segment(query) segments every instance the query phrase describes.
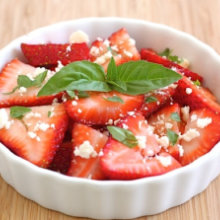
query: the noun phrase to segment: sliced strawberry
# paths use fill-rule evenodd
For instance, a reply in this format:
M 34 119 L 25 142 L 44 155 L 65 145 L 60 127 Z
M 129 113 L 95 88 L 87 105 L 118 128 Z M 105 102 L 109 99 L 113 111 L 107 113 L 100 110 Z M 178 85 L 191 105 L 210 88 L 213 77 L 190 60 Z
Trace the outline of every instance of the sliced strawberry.
M 63 142 L 56 152 L 56 153 L 49 167 L 49 169 L 65 174 L 66 174 L 70 166 L 70 165 L 72 158 L 72 153 L 73 149 L 72 144 L 69 140 L 69 142 Z
M 113 139 L 110 138 L 103 150 L 104 154 L 101 158 L 101 163 L 102 169 L 106 176 L 111 179 L 124 180 L 128 180 L 140 178 L 150 176 L 154 176 L 162 174 L 170 171 L 177 168 L 182 166 L 171 156 L 167 153 L 162 153 L 158 156 L 152 157 L 147 157 L 142 154 L 138 147 L 130 148 Z
M 5 122 L 4 126 L 0 130 L 0 141 L 17 155 L 29 161 L 38 166 L 43 167 L 48 167 L 54 156 L 58 147 L 61 143 L 63 139 L 67 126 L 68 122 L 68 118 L 64 108 L 63 104 L 58 104 L 56 105 L 35 107 L 31 107 L 31 111 L 24 116 L 22 120 L 14 119 L 9 116 L 10 109 L 6 108 L 1 110 L 6 114 L 8 118 Z M 48 117 L 48 112 L 52 112 L 50 117 Z
M 129 129 L 136 137 L 138 141 L 138 145 L 137 148 L 139 148 L 142 154 L 146 156 L 153 156 L 160 151 L 161 147 L 158 145 L 157 138 L 153 133 L 153 127 L 149 126 L 149 125 L 145 119 L 145 117 L 140 113 L 136 113 L 126 117 L 122 120 L 120 122 L 118 126 L 123 127 L 121 128 Z
M 172 102 L 172 97 L 175 92 L 175 87 L 172 87 L 171 85 L 171 87 L 159 89 L 145 95 L 145 101 L 141 108 L 141 112 L 143 113 L 145 117 L 149 117 L 150 115 L 158 110 L 166 104 L 170 102 Z M 150 99 L 154 98 L 153 99 L 155 100 L 148 100 Z
M 183 157 L 180 158 L 180 162 L 182 165 L 186 165 L 190 163 L 205 154 L 211 150 L 218 141 L 220 141 L 220 115 L 206 108 L 202 109 L 200 109 L 192 111 L 188 120 L 185 128 L 185 132 L 182 137 L 181 144 L 183 148 L 184 152 Z
M 92 128 L 82 124 L 78 124 L 76 123 L 73 128 L 72 135 L 72 143 L 74 148 L 73 151 L 73 158 L 69 169 L 66 175 L 85 178 L 89 178 L 98 180 L 105 179 L 105 176 L 100 168 L 99 161 L 100 161 L 100 157 L 99 155 L 107 141 L 107 136 L 96 130 Z M 85 153 L 83 154 L 84 153 L 79 153 L 81 151 Z
M 85 43 L 63 44 L 54 44 L 50 43 L 46 44 L 28 44 L 22 43 L 21 46 L 22 51 L 24 55 L 28 61 L 28 63 L 34 66 L 46 66 L 57 65 L 58 61 L 59 61 L 64 65 L 65 65 L 72 62 L 82 60 L 88 60 L 89 58 L 89 49 L 87 44 Z
M 120 118 L 126 115 L 128 111 L 133 111 L 138 110 L 141 106 L 143 102 L 144 97 L 143 95 L 133 96 L 125 95 L 117 92 L 101 93 L 92 92 L 88 94 L 91 96 L 87 98 L 81 98 L 78 100 L 68 100 L 65 104 L 67 111 L 71 118 L 78 122 L 89 124 L 104 125 Z M 115 96 L 120 97 L 123 103 L 117 102 L 113 102 L 106 99 Z
M 118 65 L 122 63 L 127 62 L 133 60 L 140 60 L 140 55 L 135 45 L 135 41 L 131 38 L 126 30 L 127 29 L 122 28 L 116 32 L 111 35 L 107 40 L 98 39 L 93 42 L 90 50 L 91 60 L 92 61 L 98 63 L 103 66 L 106 71 L 107 67 L 111 57 L 113 56 L 116 63 Z
M 9 107 L 15 105 L 29 106 L 38 105 L 50 104 L 53 102 L 54 98 L 61 98 L 62 94 L 47 96 L 45 96 L 37 97 L 37 94 L 40 88 L 34 87 L 26 88 L 28 89 L 22 88 L 25 90 L 17 89 L 14 93 L 10 94 L 4 94 L 10 92 L 17 86 L 17 79 L 19 75 L 35 76 L 37 72 L 39 70 L 29 65 L 23 63 L 17 59 L 14 59 L 9 63 L 5 66 L 0 74 L 0 107 Z M 44 73 L 44 70 L 40 71 Z
M 176 104 L 171 105 L 168 105 L 164 107 L 157 112 L 152 115 L 148 120 L 149 124 L 155 128 L 154 132 L 158 135 L 161 141 L 159 141 L 159 142 L 165 151 L 171 154 L 174 158 L 179 159 L 180 155 L 181 157 L 182 152 L 180 152 L 180 148 L 178 147 L 179 142 L 178 142 L 174 145 L 173 145 L 165 140 L 169 140 L 167 136 L 167 132 L 169 129 L 177 134 L 179 134 L 180 131 L 181 121 L 178 121 L 178 117 L 180 119 L 180 109 L 179 105 L 175 103 Z
M 194 81 L 198 80 L 201 82 L 203 81 L 203 77 L 198 74 L 188 69 L 183 67 L 178 64 L 160 56 L 154 51 L 151 49 L 142 48 L 140 52 L 141 56 L 141 59 L 147 60 L 147 61 L 160 64 L 164 66 L 165 67 L 172 69 L 175 69 L 175 71 L 187 77 L 189 77 Z
M 191 111 L 192 110 L 202 108 L 208 108 L 214 111 L 215 112 L 220 112 L 220 106 L 216 101 L 208 90 L 204 89 L 193 84 L 187 77 L 183 77 L 182 79 L 178 81 L 178 86 L 174 95 L 174 100 L 179 103 L 183 106 L 190 106 Z

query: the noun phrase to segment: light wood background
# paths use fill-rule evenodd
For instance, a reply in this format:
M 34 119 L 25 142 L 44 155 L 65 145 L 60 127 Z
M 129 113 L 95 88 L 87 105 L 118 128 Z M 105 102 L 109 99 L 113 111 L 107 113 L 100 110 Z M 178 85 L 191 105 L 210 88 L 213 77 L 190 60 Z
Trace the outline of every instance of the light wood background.
M 0 48 L 1 48 L 15 38 L 41 26 L 48 25 L 60 21 L 91 16 L 116 16 L 137 18 L 166 24 L 189 33 L 210 45 L 220 54 L 220 0 L 0 0 Z M 161 214 L 138 218 L 140 220 L 220 220 L 220 176 L 210 184 L 210 185 L 204 192 L 182 205 L 171 209 Z M 0 220 L 76 220 L 81 218 L 72 217 L 53 211 L 44 208 L 18 194 L 14 189 L 4 182 L 0 176 Z

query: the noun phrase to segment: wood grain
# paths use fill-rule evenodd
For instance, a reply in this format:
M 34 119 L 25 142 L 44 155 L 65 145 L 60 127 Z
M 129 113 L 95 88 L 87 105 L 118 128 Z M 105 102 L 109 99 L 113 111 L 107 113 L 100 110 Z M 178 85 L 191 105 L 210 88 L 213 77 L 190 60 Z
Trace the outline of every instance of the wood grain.
M 0 0 L 0 48 L 7 44 L 13 39 L 36 28 L 54 23 L 60 21 L 92 16 L 113 16 L 137 18 L 165 24 L 189 33 L 195 36 L 208 44 L 220 53 L 220 30 L 219 26 L 220 16 L 220 0 L 124 0 Z M 220 219 L 220 176 L 210 184 L 210 185 L 204 192 L 182 205 L 171 209 L 158 215 L 138 218 L 140 220 L 170 220 L 175 219 L 183 220 L 187 219 L 194 220 L 215 220 Z M 0 178 L 0 220 L 27 220 L 31 219 L 38 220 L 72 220 L 83 219 L 68 216 L 42 207 L 20 195 Z

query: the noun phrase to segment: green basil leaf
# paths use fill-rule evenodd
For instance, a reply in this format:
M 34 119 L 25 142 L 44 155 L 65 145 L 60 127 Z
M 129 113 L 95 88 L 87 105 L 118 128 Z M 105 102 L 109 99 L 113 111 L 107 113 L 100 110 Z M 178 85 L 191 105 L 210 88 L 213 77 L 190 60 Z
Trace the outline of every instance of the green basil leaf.
M 114 96 L 110 97 L 104 99 L 108 101 L 115 102 L 124 103 L 123 99 L 118 96 Z
M 197 79 L 196 81 L 193 81 L 193 84 L 197 86 L 201 86 L 201 82 Z
M 171 50 L 168 48 L 165 49 L 165 50 L 158 54 L 161 56 L 165 56 L 165 57 L 173 62 L 179 63 L 178 64 L 182 62 L 182 59 L 175 55 L 172 55 L 172 50 Z
M 147 98 L 146 96 L 145 102 L 148 103 L 157 102 L 158 101 L 157 97 L 153 96 L 148 96 Z
M 177 142 L 179 136 L 178 135 L 178 134 L 173 131 L 169 129 L 167 131 L 167 135 L 170 143 L 174 146 Z
M 89 94 L 87 92 L 83 91 L 78 91 L 78 97 L 81 98 L 88 98 L 89 96 Z
M 24 75 L 19 75 L 17 79 L 17 83 L 20 89 L 20 87 L 23 87 L 28 88 L 33 86 L 33 82 L 28 76 Z
M 108 85 L 105 81 L 105 73 L 103 67 L 95 63 L 94 63 L 87 61 L 76 61 L 65 66 L 58 72 L 52 77 L 51 77 L 41 90 L 39 91 L 38 96 L 49 95 L 58 93 L 62 91 L 69 90 L 93 91 L 107 92 L 111 90 Z
M 71 97 L 69 98 L 73 98 L 72 99 L 76 97 L 76 96 L 75 92 L 70 90 L 66 90 L 67 94 Z
M 107 126 L 108 131 L 109 131 L 113 138 L 117 140 L 130 148 L 132 148 L 138 145 L 138 142 L 134 134 L 129 130 L 121 128 L 114 126 Z
M 152 63 L 146 61 L 140 60 L 142 61 L 132 61 L 119 65 L 117 69 L 117 74 L 114 81 L 118 84 L 122 83 L 126 84 L 126 90 L 113 85 L 114 84 L 111 85 L 112 89 L 126 94 L 133 95 L 143 94 L 153 90 L 165 87 L 177 81 L 183 77 L 179 74 L 158 64 Z
M 21 119 L 22 119 L 25 114 L 31 111 L 31 109 L 27 107 L 19 106 L 14 106 L 10 108 L 10 115 L 12 118 Z
M 50 111 L 48 111 L 48 116 L 49 118 L 52 114 L 52 112 Z
M 40 87 L 45 79 L 47 75 L 47 70 L 39 74 L 34 78 L 33 85 L 34 86 Z
M 115 82 L 117 78 L 117 67 L 116 65 L 113 57 L 111 57 L 111 59 L 108 65 L 107 72 L 107 79 L 108 81 L 112 81 Z
M 171 114 L 170 118 L 174 121 L 180 122 L 181 120 L 179 114 L 176 112 L 175 112 Z

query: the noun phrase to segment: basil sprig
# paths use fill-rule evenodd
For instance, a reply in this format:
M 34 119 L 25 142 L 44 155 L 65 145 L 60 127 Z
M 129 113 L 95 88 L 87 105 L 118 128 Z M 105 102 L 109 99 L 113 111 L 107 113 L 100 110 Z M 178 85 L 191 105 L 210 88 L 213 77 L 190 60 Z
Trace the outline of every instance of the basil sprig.
M 173 146 L 177 143 L 179 135 L 178 137 L 178 134 L 170 129 L 168 129 L 167 132 L 167 136 L 169 140 L 169 141 Z
M 179 64 L 182 62 L 182 59 L 175 55 L 172 55 L 172 50 L 171 50 L 168 48 L 165 49 L 165 50 L 158 54 L 161 56 L 164 56 L 171 61 L 175 62 Z
M 152 63 L 145 61 L 141 60 L 137 61 L 132 61 L 116 66 L 115 62 L 112 57 L 108 67 L 106 75 L 103 68 L 103 67 L 95 63 L 87 61 L 78 61 L 71 63 L 64 67 L 52 77 L 48 81 L 41 89 L 38 94 L 38 96 L 42 96 L 54 94 L 58 93 L 62 91 L 71 91 L 75 90 L 80 91 L 89 91 L 108 92 L 114 90 L 125 94 L 132 95 L 144 94 L 152 90 L 162 88 L 171 84 L 181 79 L 181 75 L 158 64 Z
M 35 87 L 40 87 L 45 79 L 47 75 L 47 70 L 37 75 L 34 79 L 35 80 L 30 79 L 27 75 L 18 75 L 17 80 L 17 85 L 16 87 L 12 89 L 12 91 L 5 93 L 3 94 L 8 95 L 13 94 L 16 90 L 22 87 L 26 88 Z
M 31 109 L 27 107 L 19 106 L 14 106 L 10 108 L 10 116 L 13 118 L 19 119 L 21 120 L 24 116 L 25 114 L 31 111 Z

